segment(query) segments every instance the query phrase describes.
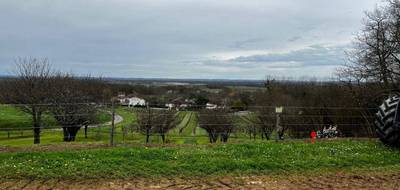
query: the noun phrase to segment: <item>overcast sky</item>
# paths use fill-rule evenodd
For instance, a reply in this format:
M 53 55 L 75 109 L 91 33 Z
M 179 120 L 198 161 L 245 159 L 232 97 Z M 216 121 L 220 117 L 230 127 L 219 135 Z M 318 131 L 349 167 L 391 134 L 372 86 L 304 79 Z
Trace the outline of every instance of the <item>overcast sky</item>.
M 345 61 L 344 50 L 351 47 L 351 41 L 355 33 L 360 29 L 364 11 L 372 9 L 382 1 L 378 0 L 241 0 L 118 0 L 36 0 L 32 1 L 12 0 L 0 0 L 0 74 L 8 74 L 13 68 L 15 57 L 48 57 L 55 68 L 80 74 L 88 74 L 116 77 L 187 78 L 259 79 L 263 79 L 266 75 L 294 77 L 308 76 L 315 77 L 331 77 L 336 68 Z

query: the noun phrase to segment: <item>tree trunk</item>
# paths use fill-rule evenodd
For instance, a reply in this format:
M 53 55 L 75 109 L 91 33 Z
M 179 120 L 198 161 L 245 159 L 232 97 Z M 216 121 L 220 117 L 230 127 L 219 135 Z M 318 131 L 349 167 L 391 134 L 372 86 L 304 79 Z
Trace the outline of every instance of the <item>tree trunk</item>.
M 216 143 L 218 139 L 218 134 L 216 133 L 212 133 L 212 143 Z
M 162 142 L 165 143 L 165 134 L 161 134 Z
M 88 126 L 86 124 L 84 130 L 85 135 L 85 139 L 89 138 L 88 137 L 87 134 Z
M 64 137 L 64 141 L 67 142 L 71 142 L 75 141 L 78 130 L 79 132 L 80 126 L 66 126 L 68 127 L 63 127 Z
M 146 143 L 149 143 L 150 134 L 150 130 L 148 129 L 146 129 Z
M 40 144 L 40 132 L 41 132 L 39 127 L 35 127 L 34 130 L 34 144 Z
M 225 143 L 228 141 L 229 135 L 230 134 L 225 133 L 221 135 L 221 141 Z
M 33 111 L 33 124 L 34 140 L 34 144 L 40 144 L 40 138 L 41 128 L 40 130 L 41 122 L 41 114 L 35 111 Z
M 150 135 L 148 133 L 146 136 L 146 143 L 149 143 L 149 139 Z
M 270 140 L 269 134 L 267 132 L 263 133 L 265 134 L 265 138 L 268 140 Z

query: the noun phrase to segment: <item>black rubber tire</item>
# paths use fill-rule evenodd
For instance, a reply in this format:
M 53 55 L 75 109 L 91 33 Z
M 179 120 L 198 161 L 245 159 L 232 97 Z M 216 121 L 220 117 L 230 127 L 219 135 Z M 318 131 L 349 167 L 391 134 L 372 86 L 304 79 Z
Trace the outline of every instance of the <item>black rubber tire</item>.
M 399 126 L 395 124 L 395 120 L 397 105 L 399 104 L 400 100 L 399 96 L 394 96 L 390 98 L 385 100 L 383 104 L 379 107 L 378 111 L 376 114 L 375 127 L 376 125 L 376 132 L 379 139 L 385 144 L 389 146 L 396 147 L 400 147 L 400 133 Z

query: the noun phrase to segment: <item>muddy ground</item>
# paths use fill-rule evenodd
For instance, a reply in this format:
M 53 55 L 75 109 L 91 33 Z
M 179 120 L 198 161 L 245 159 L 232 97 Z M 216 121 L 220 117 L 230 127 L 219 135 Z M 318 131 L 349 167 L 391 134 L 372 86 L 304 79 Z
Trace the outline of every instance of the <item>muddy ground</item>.
M 199 179 L 151 179 L 135 178 L 127 180 L 40 180 L 10 180 L 0 179 L 0 189 L 89 189 L 103 190 L 114 189 L 344 189 L 369 189 L 374 190 L 378 189 L 382 190 L 387 189 L 400 189 L 400 173 L 396 174 L 347 174 L 337 173 L 332 175 L 307 177 L 301 176 L 258 176 L 236 177 L 203 178 Z

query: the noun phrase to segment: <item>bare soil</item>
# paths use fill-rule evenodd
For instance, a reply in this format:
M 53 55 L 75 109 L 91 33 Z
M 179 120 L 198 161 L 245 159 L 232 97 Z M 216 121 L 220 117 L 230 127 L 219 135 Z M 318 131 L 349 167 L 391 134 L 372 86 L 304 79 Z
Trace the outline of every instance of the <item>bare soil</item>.
M 190 179 L 175 178 L 169 179 L 152 179 L 138 178 L 126 180 L 94 180 L 92 179 L 84 180 L 12 180 L 0 179 L 0 189 L 79 189 L 94 189 L 98 190 L 119 189 L 209 189 L 301 189 L 341 189 L 345 190 L 352 189 L 369 189 L 374 190 L 378 189 L 382 190 L 389 189 L 400 189 L 400 173 L 390 174 L 384 174 L 374 173 L 358 175 L 360 174 L 354 174 L 336 173 L 336 174 L 320 176 L 267 176 L 221 177 Z

